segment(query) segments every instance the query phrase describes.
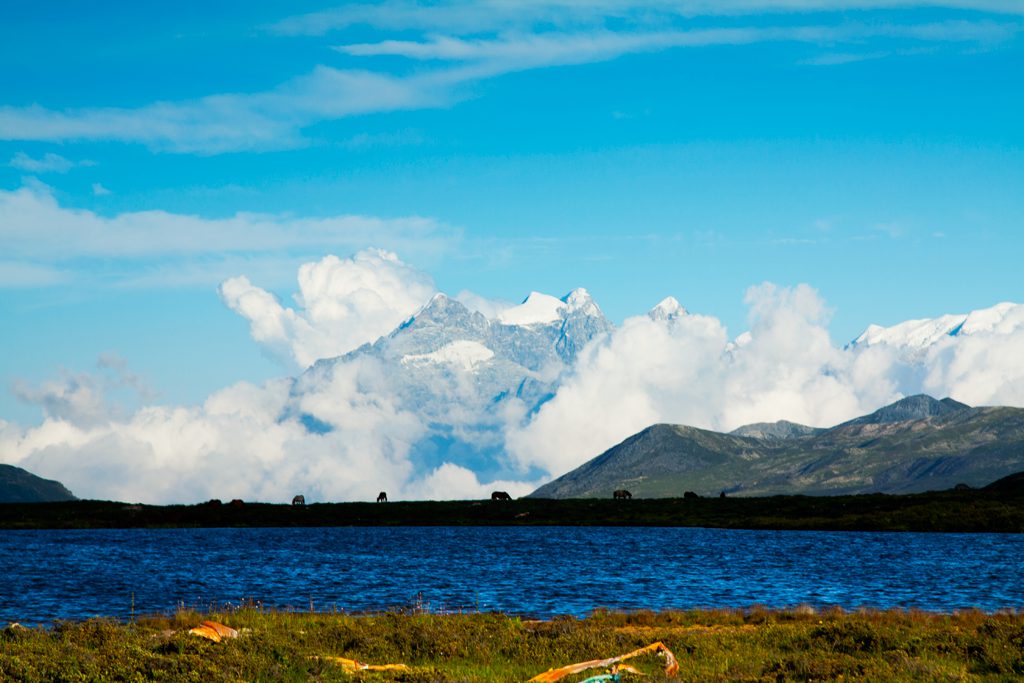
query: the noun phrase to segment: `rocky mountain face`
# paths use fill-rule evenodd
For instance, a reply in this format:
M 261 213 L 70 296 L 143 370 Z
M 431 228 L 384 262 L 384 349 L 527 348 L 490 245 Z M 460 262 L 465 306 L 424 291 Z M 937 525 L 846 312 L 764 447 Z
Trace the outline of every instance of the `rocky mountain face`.
M 328 381 L 344 367 L 366 362 L 379 364 L 388 395 L 396 397 L 400 407 L 414 412 L 430 423 L 431 435 L 418 449 L 434 452 L 436 466 L 442 459 L 460 464 L 460 457 L 472 459 L 473 467 L 481 471 L 481 460 L 497 453 L 502 446 L 497 431 L 513 401 L 516 409 L 528 414 L 553 395 L 564 372 L 572 365 L 581 349 L 597 336 L 607 333 L 613 328 L 586 290 L 576 289 L 561 299 L 534 292 L 521 304 L 490 318 L 443 294 L 436 294 L 424 308 L 388 335 L 343 356 L 320 360 L 296 380 L 292 394 L 297 398 Z M 312 415 L 301 416 L 309 429 L 326 431 L 331 428 Z
M 40 478 L 21 468 L 10 465 L 0 464 L 0 503 L 54 502 L 76 500 L 75 496 L 59 482 Z
M 825 430 L 782 420 L 771 423 L 756 423 L 742 426 L 729 433 L 733 435 L 771 440 L 776 439 L 784 439 L 812 435 Z
M 576 289 L 561 300 L 534 292 L 521 305 L 505 311 L 497 319 L 490 319 L 443 294 L 438 294 L 418 313 L 387 336 L 341 357 L 318 361 L 307 373 L 306 382 L 343 364 L 367 358 L 379 360 L 395 375 L 394 388 L 408 404 L 428 410 L 449 411 L 451 406 L 438 405 L 431 401 L 457 396 L 478 409 L 513 395 L 532 406 L 550 394 L 561 371 L 572 364 L 581 348 L 596 336 L 611 331 L 611 325 L 585 290 Z
M 1024 409 L 1001 407 L 973 407 L 948 399 L 938 400 L 922 395 L 909 397 L 868 415 L 821 431 L 789 423 L 749 425 L 727 434 L 678 425 L 655 425 L 631 437 L 587 463 L 538 489 L 530 496 L 555 498 L 610 497 L 613 490 L 626 487 L 636 497 L 677 497 L 690 490 L 702 495 L 765 495 L 788 494 L 831 495 L 865 493 L 907 493 L 951 488 L 961 483 L 977 488 L 1024 469 Z

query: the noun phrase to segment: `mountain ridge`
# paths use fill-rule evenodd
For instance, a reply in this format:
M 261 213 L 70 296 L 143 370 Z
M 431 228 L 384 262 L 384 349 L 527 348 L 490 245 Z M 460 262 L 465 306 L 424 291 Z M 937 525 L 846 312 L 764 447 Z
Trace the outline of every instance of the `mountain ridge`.
M 78 500 L 63 484 L 54 480 L 43 479 L 22 468 L 6 464 L 0 464 L 0 503 L 34 503 Z
M 675 497 L 692 490 L 702 495 L 734 494 L 753 496 L 788 494 L 831 495 L 862 493 L 911 493 L 952 488 L 958 484 L 980 487 L 1024 468 L 1024 409 L 1001 407 L 971 407 L 957 401 L 920 395 L 905 398 L 870 414 L 824 429 L 807 428 L 778 435 L 770 433 L 774 424 L 746 425 L 728 434 L 681 425 L 658 424 L 642 430 L 584 464 L 532 492 L 531 497 L 604 497 L 617 488 L 625 488 L 638 497 Z

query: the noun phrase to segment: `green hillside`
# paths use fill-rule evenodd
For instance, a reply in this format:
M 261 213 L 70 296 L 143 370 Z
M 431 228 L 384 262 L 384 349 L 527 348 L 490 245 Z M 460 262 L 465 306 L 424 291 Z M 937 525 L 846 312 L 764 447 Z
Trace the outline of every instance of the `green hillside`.
M 658 424 L 641 431 L 576 469 L 539 488 L 530 496 L 558 498 L 609 497 L 615 489 L 628 489 L 634 497 L 678 497 L 690 490 L 702 496 L 732 495 L 753 496 L 786 495 L 831 495 L 873 493 L 908 493 L 950 489 L 961 483 L 976 488 L 1024 469 L 1024 409 L 1000 407 L 973 408 L 949 399 L 939 401 L 927 396 L 914 396 L 830 429 L 814 430 L 791 424 L 746 426 L 728 434 L 677 425 Z
M 59 482 L 40 478 L 23 469 L 10 465 L 0 464 L 0 503 L 17 503 L 54 502 L 75 500 L 75 496 Z

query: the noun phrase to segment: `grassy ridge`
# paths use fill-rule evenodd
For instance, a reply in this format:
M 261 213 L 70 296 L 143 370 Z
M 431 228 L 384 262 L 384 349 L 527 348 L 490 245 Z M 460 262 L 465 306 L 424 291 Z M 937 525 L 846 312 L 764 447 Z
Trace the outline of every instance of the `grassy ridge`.
M 755 608 L 743 611 L 600 613 L 580 621 L 566 617 L 538 623 L 495 614 L 444 615 L 391 613 L 371 616 L 269 612 L 247 609 L 228 614 L 201 615 L 184 611 L 172 617 L 147 618 L 128 625 L 96 620 L 59 624 L 53 630 L 9 628 L 0 631 L 0 680 L 21 682 L 108 681 L 523 681 L 550 668 L 579 661 L 612 656 L 661 640 L 678 656 L 681 681 L 745 680 L 750 681 L 864 679 L 894 681 L 943 680 L 1015 680 L 1024 675 L 1024 615 L 971 612 L 943 615 L 915 612 L 769 611 Z M 187 634 L 187 629 L 208 617 L 242 630 L 240 638 L 215 644 Z M 413 668 L 405 672 L 346 674 L 329 656 L 342 656 L 372 663 L 404 663 Z M 632 661 L 654 680 L 664 680 L 661 660 L 651 657 Z M 592 671 L 562 680 L 577 681 L 600 672 Z
M 780 496 L 763 498 L 641 499 L 622 501 L 591 499 L 522 499 L 508 502 L 472 501 L 313 504 L 303 507 L 253 503 L 241 505 L 142 506 L 100 501 L 75 501 L 56 503 L 0 504 L 0 529 L 67 528 L 208 527 L 546 525 L 667 526 L 768 529 L 982 532 L 1024 533 L 1024 487 L 1016 486 L 1001 490 L 945 491 L 906 495 L 865 495 L 828 497 Z

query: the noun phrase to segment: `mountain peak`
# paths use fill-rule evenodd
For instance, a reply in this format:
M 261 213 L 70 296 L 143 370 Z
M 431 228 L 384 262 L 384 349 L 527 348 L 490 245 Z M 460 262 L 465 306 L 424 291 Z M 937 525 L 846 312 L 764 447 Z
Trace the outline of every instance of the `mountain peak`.
M 763 439 L 785 439 L 794 438 L 816 434 L 824 430 L 784 420 L 780 420 L 772 423 L 755 423 L 742 426 L 728 433 L 733 435 Z
M 671 296 L 667 296 L 647 313 L 652 320 L 672 320 L 687 314 L 686 309 L 680 304 L 678 300 Z
M 599 308 L 588 291 L 584 288 L 575 288 L 560 300 L 565 303 L 569 312 L 579 312 L 586 315 L 596 316 L 602 314 Z
M 571 308 L 575 308 L 594 301 L 586 288 L 579 287 L 574 289 L 560 299 Z
M 844 424 L 881 424 L 914 420 L 946 415 L 970 409 L 968 405 L 961 403 L 950 398 L 939 400 L 925 394 L 919 394 L 903 398 L 870 414 L 850 421 Z
M 506 325 L 527 325 L 548 324 L 556 322 L 562 318 L 562 310 L 566 305 L 563 301 L 553 296 L 534 291 L 532 291 L 521 304 L 502 311 L 497 317 L 498 321 Z
M 913 355 L 920 353 L 947 337 L 958 337 L 981 333 L 1010 333 L 1024 326 L 1024 304 L 1003 302 L 989 308 L 973 310 L 967 314 L 947 314 L 935 318 L 908 320 L 889 327 L 872 324 L 847 346 L 852 347 L 883 344 L 903 350 Z

